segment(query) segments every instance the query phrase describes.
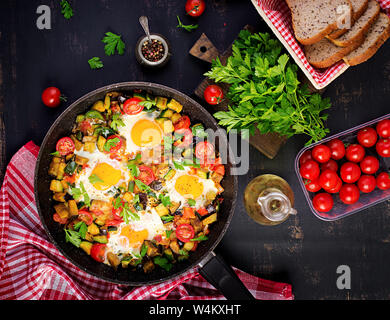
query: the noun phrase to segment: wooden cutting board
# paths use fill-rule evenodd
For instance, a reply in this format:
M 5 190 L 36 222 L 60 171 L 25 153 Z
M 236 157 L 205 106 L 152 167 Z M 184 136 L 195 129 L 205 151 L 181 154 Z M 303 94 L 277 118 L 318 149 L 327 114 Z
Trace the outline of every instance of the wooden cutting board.
M 193 56 L 210 63 L 219 56 L 222 63 L 225 64 L 228 58 L 232 53 L 232 46 L 230 46 L 228 50 L 221 54 L 219 52 L 207 36 L 203 33 L 201 36 L 191 49 L 189 53 Z M 255 135 L 250 137 L 250 144 L 266 156 L 271 159 L 275 157 L 282 146 L 283 146 L 287 139 L 275 133 L 271 133 L 262 135 L 258 131 Z M 216 84 L 212 80 L 205 78 L 195 90 L 195 95 L 199 98 L 204 100 L 203 94 L 206 87 L 212 84 Z M 219 111 L 225 111 L 228 109 L 229 99 L 223 99 L 218 105 L 210 108 L 214 108 L 212 113 Z M 218 83 L 219 86 L 224 90 L 225 97 L 230 85 Z M 249 26 L 244 27 L 253 32 L 253 28 Z

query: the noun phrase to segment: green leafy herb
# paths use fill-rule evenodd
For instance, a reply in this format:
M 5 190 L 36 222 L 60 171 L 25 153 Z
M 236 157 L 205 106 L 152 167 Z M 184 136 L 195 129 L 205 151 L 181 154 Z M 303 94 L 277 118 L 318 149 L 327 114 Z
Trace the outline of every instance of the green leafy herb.
M 110 127 L 117 132 L 118 132 L 118 127 L 124 127 L 125 125 L 120 115 L 118 114 L 114 114 L 112 117 L 112 121 Z
M 89 178 L 88 177 L 90 183 L 92 184 L 99 183 L 103 182 L 103 180 L 99 178 L 96 174 L 91 175 Z
M 169 261 L 167 258 L 158 256 L 153 259 L 153 261 L 154 263 L 162 268 L 167 271 L 169 271 L 171 270 L 173 266 Z
M 79 235 L 82 239 L 85 239 L 87 233 L 88 227 L 85 222 L 81 221 L 73 226 L 76 231 L 78 231 Z
M 179 170 L 185 170 L 183 165 L 175 161 L 173 161 L 173 163 L 176 169 Z
M 87 192 L 86 191 L 86 190 L 83 183 L 81 182 L 80 181 L 80 186 L 82 194 L 84 198 L 84 202 L 87 207 L 90 207 L 90 198 Z
M 79 188 L 71 188 L 71 192 L 74 199 L 77 200 L 82 196 L 82 192 L 81 191 Z
M 168 240 L 173 232 L 173 230 L 166 230 L 166 237 Z
M 115 139 L 111 139 L 106 142 L 104 146 L 104 150 L 107 152 L 110 152 L 112 148 L 116 146 L 119 142 L 120 144 L 120 139 L 118 138 L 113 138 Z
M 194 207 L 196 205 L 196 201 L 193 199 L 188 199 L 187 202 L 190 207 Z
M 330 131 L 323 126 L 328 116 L 321 113 L 330 107 L 330 99 L 322 99 L 319 93 L 310 93 L 306 86 L 301 84 L 298 80 L 297 75 L 298 66 L 292 62 L 287 54 L 282 53 L 283 47 L 277 39 L 273 39 L 268 33 L 259 33 L 253 34 L 246 30 L 242 30 L 233 45 L 232 54 L 224 66 L 218 58 L 213 61 L 211 70 L 204 75 L 217 82 L 222 82 L 230 85 L 227 96 L 231 103 L 227 111 L 217 112 L 214 116 L 219 120 L 219 124 L 226 127 L 228 131 L 234 129 L 241 130 L 245 138 L 249 138 L 248 133 L 254 134 L 257 128 L 262 134 L 274 132 L 286 137 L 290 137 L 296 134 L 307 134 L 310 138 L 308 144 L 321 140 Z
M 122 40 L 120 35 L 115 34 L 111 32 L 107 32 L 104 37 L 102 41 L 102 42 L 106 44 L 104 49 L 107 56 L 115 55 L 116 50 L 118 54 L 123 55 L 125 50 L 125 44 Z
M 74 15 L 73 10 L 71 6 L 67 0 L 61 0 L 60 4 L 61 8 L 61 13 L 63 14 L 65 18 L 69 20 Z
M 174 217 L 170 215 L 165 215 L 167 216 L 163 216 L 162 215 L 161 220 L 165 222 L 170 222 L 174 220 Z
M 137 165 L 133 163 L 128 163 L 127 167 L 128 167 L 129 170 L 131 175 L 135 178 L 139 176 L 140 175 L 140 171 Z
M 171 201 L 169 195 L 160 194 L 159 197 L 159 199 L 161 202 L 165 207 L 169 207 L 171 205 Z
M 181 28 L 187 30 L 185 31 L 191 32 L 196 29 L 198 28 L 198 24 L 194 25 L 192 24 L 188 25 L 184 25 L 181 21 L 178 15 L 177 17 L 178 23 L 177 28 Z
M 148 248 L 148 246 L 144 244 L 143 243 L 140 254 L 142 258 L 143 257 L 146 255 Z
M 69 242 L 73 244 L 74 246 L 79 247 L 80 247 L 81 241 L 82 243 L 79 232 L 73 230 L 67 229 L 65 229 L 65 236 L 66 242 Z
M 89 58 L 88 62 L 91 69 L 99 69 L 103 68 L 104 64 L 103 63 L 99 57 L 94 57 L 90 59 Z
M 52 156 L 60 157 L 61 156 L 59 152 L 60 151 L 57 151 L 50 154 Z
M 195 125 L 194 127 L 193 125 L 192 131 L 193 135 L 200 138 L 204 138 L 208 137 L 208 134 L 207 134 L 203 125 Z
M 137 179 L 136 178 L 135 183 L 140 190 L 146 192 L 153 192 L 153 190 L 148 186 L 141 181 Z
M 142 101 L 138 103 L 138 104 L 142 106 L 148 110 L 152 109 L 155 105 L 156 107 L 156 101 L 152 100 L 144 100 L 146 101 Z
M 199 241 L 204 241 L 208 240 L 208 237 L 204 235 L 201 236 L 197 238 L 191 239 L 192 242 L 197 242 L 197 241 L 201 242 Z

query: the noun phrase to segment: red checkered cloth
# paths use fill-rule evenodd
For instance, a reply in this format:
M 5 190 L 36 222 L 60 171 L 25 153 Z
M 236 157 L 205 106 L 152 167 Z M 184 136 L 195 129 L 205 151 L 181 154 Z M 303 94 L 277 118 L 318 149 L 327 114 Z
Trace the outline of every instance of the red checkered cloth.
M 338 77 L 347 67 L 348 67 L 343 60 L 326 69 L 317 69 L 311 66 L 306 58 L 302 47 L 295 38 L 292 23 L 291 13 L 285 0 L 257 0 L 258 9 L 264 12 L 270 23 L 274 26 L 281 37 L 285 40 L 286 44 L 291 50 L 291 54 L 298 64 L 303 65 L 304 71 L 310 75 L 312 79 L 310 79 L 317 88 L 323 88 Z M 378 0 L 382 9 L 386 11 L 390 16 L 390 0 Z
M 48 300 L 117 300 L 121 299 L 136 300 L 179 299 L 186 300 L 220 300 L 225 299 L 219 292 L 199 275 L 196 268 L 168 282 L 156 285 L 135 288 L 114 284 L 101 280 L 82 271 L 69 262 L 56 248 L 49 240 L 40 221 L 35 203 L 33 191 L 34 170 L 39 149 L 33 142 L 28 142 L 12 159 L 7 169 L 0 195 L 0 300 L 10 299 L 17 300 L 37 299 Z M 237 274 L 251 292 L 257 299 L 270 300 L 293 300 L 291 284 L 277 283 L 252 276 L 242 271 L 235 269 Z

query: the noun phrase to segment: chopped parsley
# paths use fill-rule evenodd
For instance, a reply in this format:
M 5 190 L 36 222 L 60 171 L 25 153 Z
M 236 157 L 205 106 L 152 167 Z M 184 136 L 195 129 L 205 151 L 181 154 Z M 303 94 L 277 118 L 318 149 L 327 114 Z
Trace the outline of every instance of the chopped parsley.
M 125 44 L 122 40 L 120 35 L 115 34 L 111 32 L 107 32 L 104 37 L 102 41 L 102 42 L 106 44 L 104 49 L 107 56 L 111 56 L 115 54 L 116 51 L 119 55 L 123 55 L 125 50 Z
M 90 59 L 89 58 L 88 62 L 91 69 L 99 69 L 103 68 L 104 64 L 103 63 L 99 57 L 94 57 Z

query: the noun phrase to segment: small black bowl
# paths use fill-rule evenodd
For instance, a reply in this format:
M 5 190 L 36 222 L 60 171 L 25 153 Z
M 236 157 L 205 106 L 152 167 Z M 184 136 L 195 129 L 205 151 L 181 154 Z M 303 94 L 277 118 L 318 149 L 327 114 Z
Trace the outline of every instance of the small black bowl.
M 147 41 L 148 41 L 148 37 L 146 35 L 140 38 L 137 43 L 135 50 L 135 54 L 138 62 L 142 65 L 149 68 L 159 68 L 164 66 L 167 64 L 171 57 L 171 47 L 169 42 L 165 37 L 160 34 L 156 33 L 153 33 L 150 35 L 152 40 L 157 40 L 161 41 L 164 47 L 165 52 L 163 58 L 158 61 L 154 62 L 147 60 L 142 53 L 142 46 L 146 40 Z

